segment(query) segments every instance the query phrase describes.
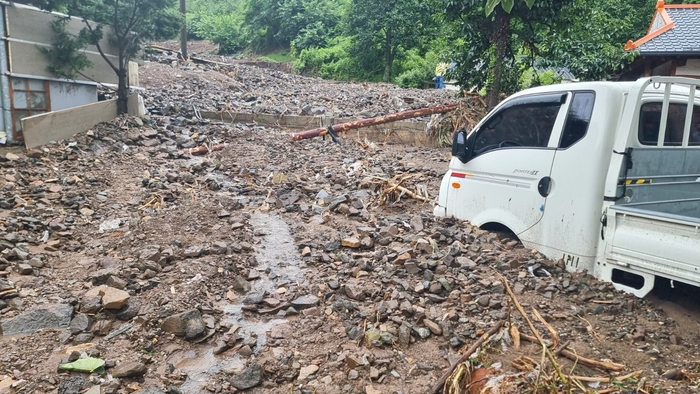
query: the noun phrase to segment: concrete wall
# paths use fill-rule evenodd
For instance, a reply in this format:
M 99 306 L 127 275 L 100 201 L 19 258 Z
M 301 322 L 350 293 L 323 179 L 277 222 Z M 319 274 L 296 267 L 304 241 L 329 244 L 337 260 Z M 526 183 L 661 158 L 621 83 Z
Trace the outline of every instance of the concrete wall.
M 54 36 L 54 32 L 51 28 L 51 22 L 62 15 L 50 13 L 28 6 L 18 5 L 14 6 L 3 6 L 6 14 L 7 26 L 7 44 L 9 48 L 9 73 L 28 75 L 51 78 L 55 77 L 47 68 L 48 62 L 45 55 L 37 48 L 50 46 Z M 89 68 L 83 71 L 86 76 L 95 81 L 106 83 L 118 83 L 116 75 L 99 53 L 95 46 L 88 46 L 84 52 L 93 65 Z M 100 43 L 103 50 L 113 62 L 117 61 L 118 49 L 111 44 L 109 40 L 111 29 L 105 27 L 102 41 Z M 68 32 L 76 34 L 85 26 L 84 22 L 78 18 L 71 18 L 66 28 Z
M 91 103 L 97 102 L 98 98 L 97 93 L 97 87 L 93 85 L 72 84 L 70 83 L 52 81 L 54 82 L 50 82 L 50 102 L 52 111 L 56 111 L 79 106 Z
M 78 133 L 86 131 L 99 123 L 110 121 L 117 117 L 117 106 L 116 99 L 113 99 L 76 107 L 28 117 L 21 120 L 25 146 L 29 149 L 43 145 L 51 141 L 59 141 L 69 138 Z M 138 95 L 131 95 L 128 102 L 129 116 L 139 116 L 144 114 L 142 101 Z
M 676 70 L 676 75 L 689 76 L 700 76 L 700 59 L 689 59 L 684 66 L 679 66 Z

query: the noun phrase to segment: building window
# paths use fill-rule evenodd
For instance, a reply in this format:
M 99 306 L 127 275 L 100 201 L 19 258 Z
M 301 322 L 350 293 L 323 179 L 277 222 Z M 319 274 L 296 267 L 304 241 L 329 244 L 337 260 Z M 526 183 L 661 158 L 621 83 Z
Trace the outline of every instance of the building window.
M 12 115 L 15 131 L 21 131 L 21 125 L 20 120 L 27 117 L 45 113 L 50 111 L 49 82 L 35 79 L 17 78 L 12 77 L 11 80 L 11 93 Z

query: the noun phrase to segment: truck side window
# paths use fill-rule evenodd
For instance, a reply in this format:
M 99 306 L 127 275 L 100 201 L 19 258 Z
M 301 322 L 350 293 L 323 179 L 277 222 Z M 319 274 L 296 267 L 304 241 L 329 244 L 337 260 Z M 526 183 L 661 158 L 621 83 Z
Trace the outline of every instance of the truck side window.
M 569 110 L 559 146 L 564 149 L 569 147 L 583 138 L 587 132 L 592 115 L 595 96 L 594 92 L 576 92 L 573 97 L 572 103 Z
M 547 147 L 561 104 L 560 102 L 553 102 L 537 102 L 511 106 L 494 115 L 481 129 L 475 141 L 474 150 L 474 155 L 477 156 L 493 149 L 511 147 Z
M 662 103 L 647 103 L 642 105 L 640 112 L 640 119 L 638 135 L 638 139 L 642 145 L 657 145 L 659 135 L 662 107 Z M 663 146 L 681 146 L 683 139 L 683 132 L 685 121 L 687 105 L 679 103 L 670 103 Z M 689 144 L 691 146 L 696 146 L 700 145 L 700 107 L 695 106 L 691 122 Z

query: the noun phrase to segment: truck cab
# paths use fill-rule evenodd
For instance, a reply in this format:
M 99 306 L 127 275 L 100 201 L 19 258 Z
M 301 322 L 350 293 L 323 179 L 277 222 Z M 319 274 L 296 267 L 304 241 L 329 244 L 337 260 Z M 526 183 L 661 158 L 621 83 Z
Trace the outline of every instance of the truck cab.
M 678 206 L 660 201 L 670 193 L 683 201 L 700 195 L 700 103 L 694 100 L 698 80 L 654 77 L 632 82 L 595 82 L 555 85 L 530 89 L 513 95 L 491 111 L 473 130 L 455 132 L 450 166 L 441 183 L 439 199 L 434 211 L 437 216 L 453 216 L 479 226 L 498 224 L 509 228 L 526 247 L 536 249 L 551 258 L 563 259 L 569 271 L 586 271 L 623 289 L 641 296 L 650 291 L 659 268 L 640 268 L 640 264 L 631 264 L 613 241 L 627 237 L 634 242 L 646 242 L 637 235 L 622 235 L 614 224 L 623 210 L 628 221 L 634 209 Z M 685 206 L 665 214 L 692 213 L 692 209 Z M 639 276 L 632 284 L 614 278 L 628 278 L 628 274 Z M 700 277 L 689 280 L 685 274 L 677 279 L 700 284 Z M 662 212 L 657 209 L 651 215 L 656 221 Z M 689 182 L 681 187 L 675 182 Z

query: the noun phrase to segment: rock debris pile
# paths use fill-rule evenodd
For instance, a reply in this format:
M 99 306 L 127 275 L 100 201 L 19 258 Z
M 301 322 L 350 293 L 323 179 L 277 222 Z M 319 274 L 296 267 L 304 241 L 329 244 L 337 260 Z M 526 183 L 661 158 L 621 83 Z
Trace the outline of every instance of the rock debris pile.
M 5 154 L 0 161 L 0 349 L 0 393 L 182 393 L 243 391 L 257 393 L 425 393 L 477 338 L 504 318 L 528 332 L 497 275 L 504 275 L 523 306 L 537 309 L 579 355 L 626 364 L 628 370 L 645 369 L 644 375 L 669 391 L 689 384 L 660 377 L 668 371 L 687 369 L 697 352 L 696 331 L 688 331 L 652 303 L 625 295 L 583 274 L 566 273 L 562 262 L 547 259 L 535 251 L 524 249 L 513 235 L 482 230 L 458 220 L 433 218 L 431 205 L 399 193 L 376 205 L 382 191 L 366 180 L 412 174 L 410 186 L 435 198 L 450 153 L 445 149 L 355 143 L 350 139 L 341 147 L 320 139 L 291 143 L 284 131 L 247 124 L 230 124 L 198 119 L 188 112 L 191 94 L 208 96 L 211 110 L 238 100 L 239 110 L 285 105 L 290 112 L 299 113 L 305 105 L 336 107 L 348 115 L 396 111 L 392 97 L 416 97 L 418 93 L 375 85 L 366 91 L 357 84 L 340 84 L 240 67 L 236 77 L 243 89 L 224 90 L 189 75 L 219 73 L 223 82 L 232 77 L 215 70 L 181 70 L 156 63 L 144 66 L 143 73 L 168 79 L 163 89 L 149 88 L 146 101 L 153 114 L 140 118 L 119 118 L 66 141 L 23 152 Z M 489 352 L 493 366 L 512 372 L 510 361 L 519 354 L 539 358 L 540 346 L 524 343 L 520 350 L 503 342 Z M 226 142 L 226 149 L 197 158 L 183 153 L 184 148 Z M 413 104 L 444 103 L 443 93 L 426 91 Z M 277 104 L 261 93 L 295 85 L 291 95 L 279 94 Z M 348 97 L 324 101 L 328 86 Z M 597 375 L 601 373 L 579 365 L 576 374 Z M 360 105 L 362 93 L 373 105 Z M 170 83 L 183 85 L 180 90 L 169 90 Z

